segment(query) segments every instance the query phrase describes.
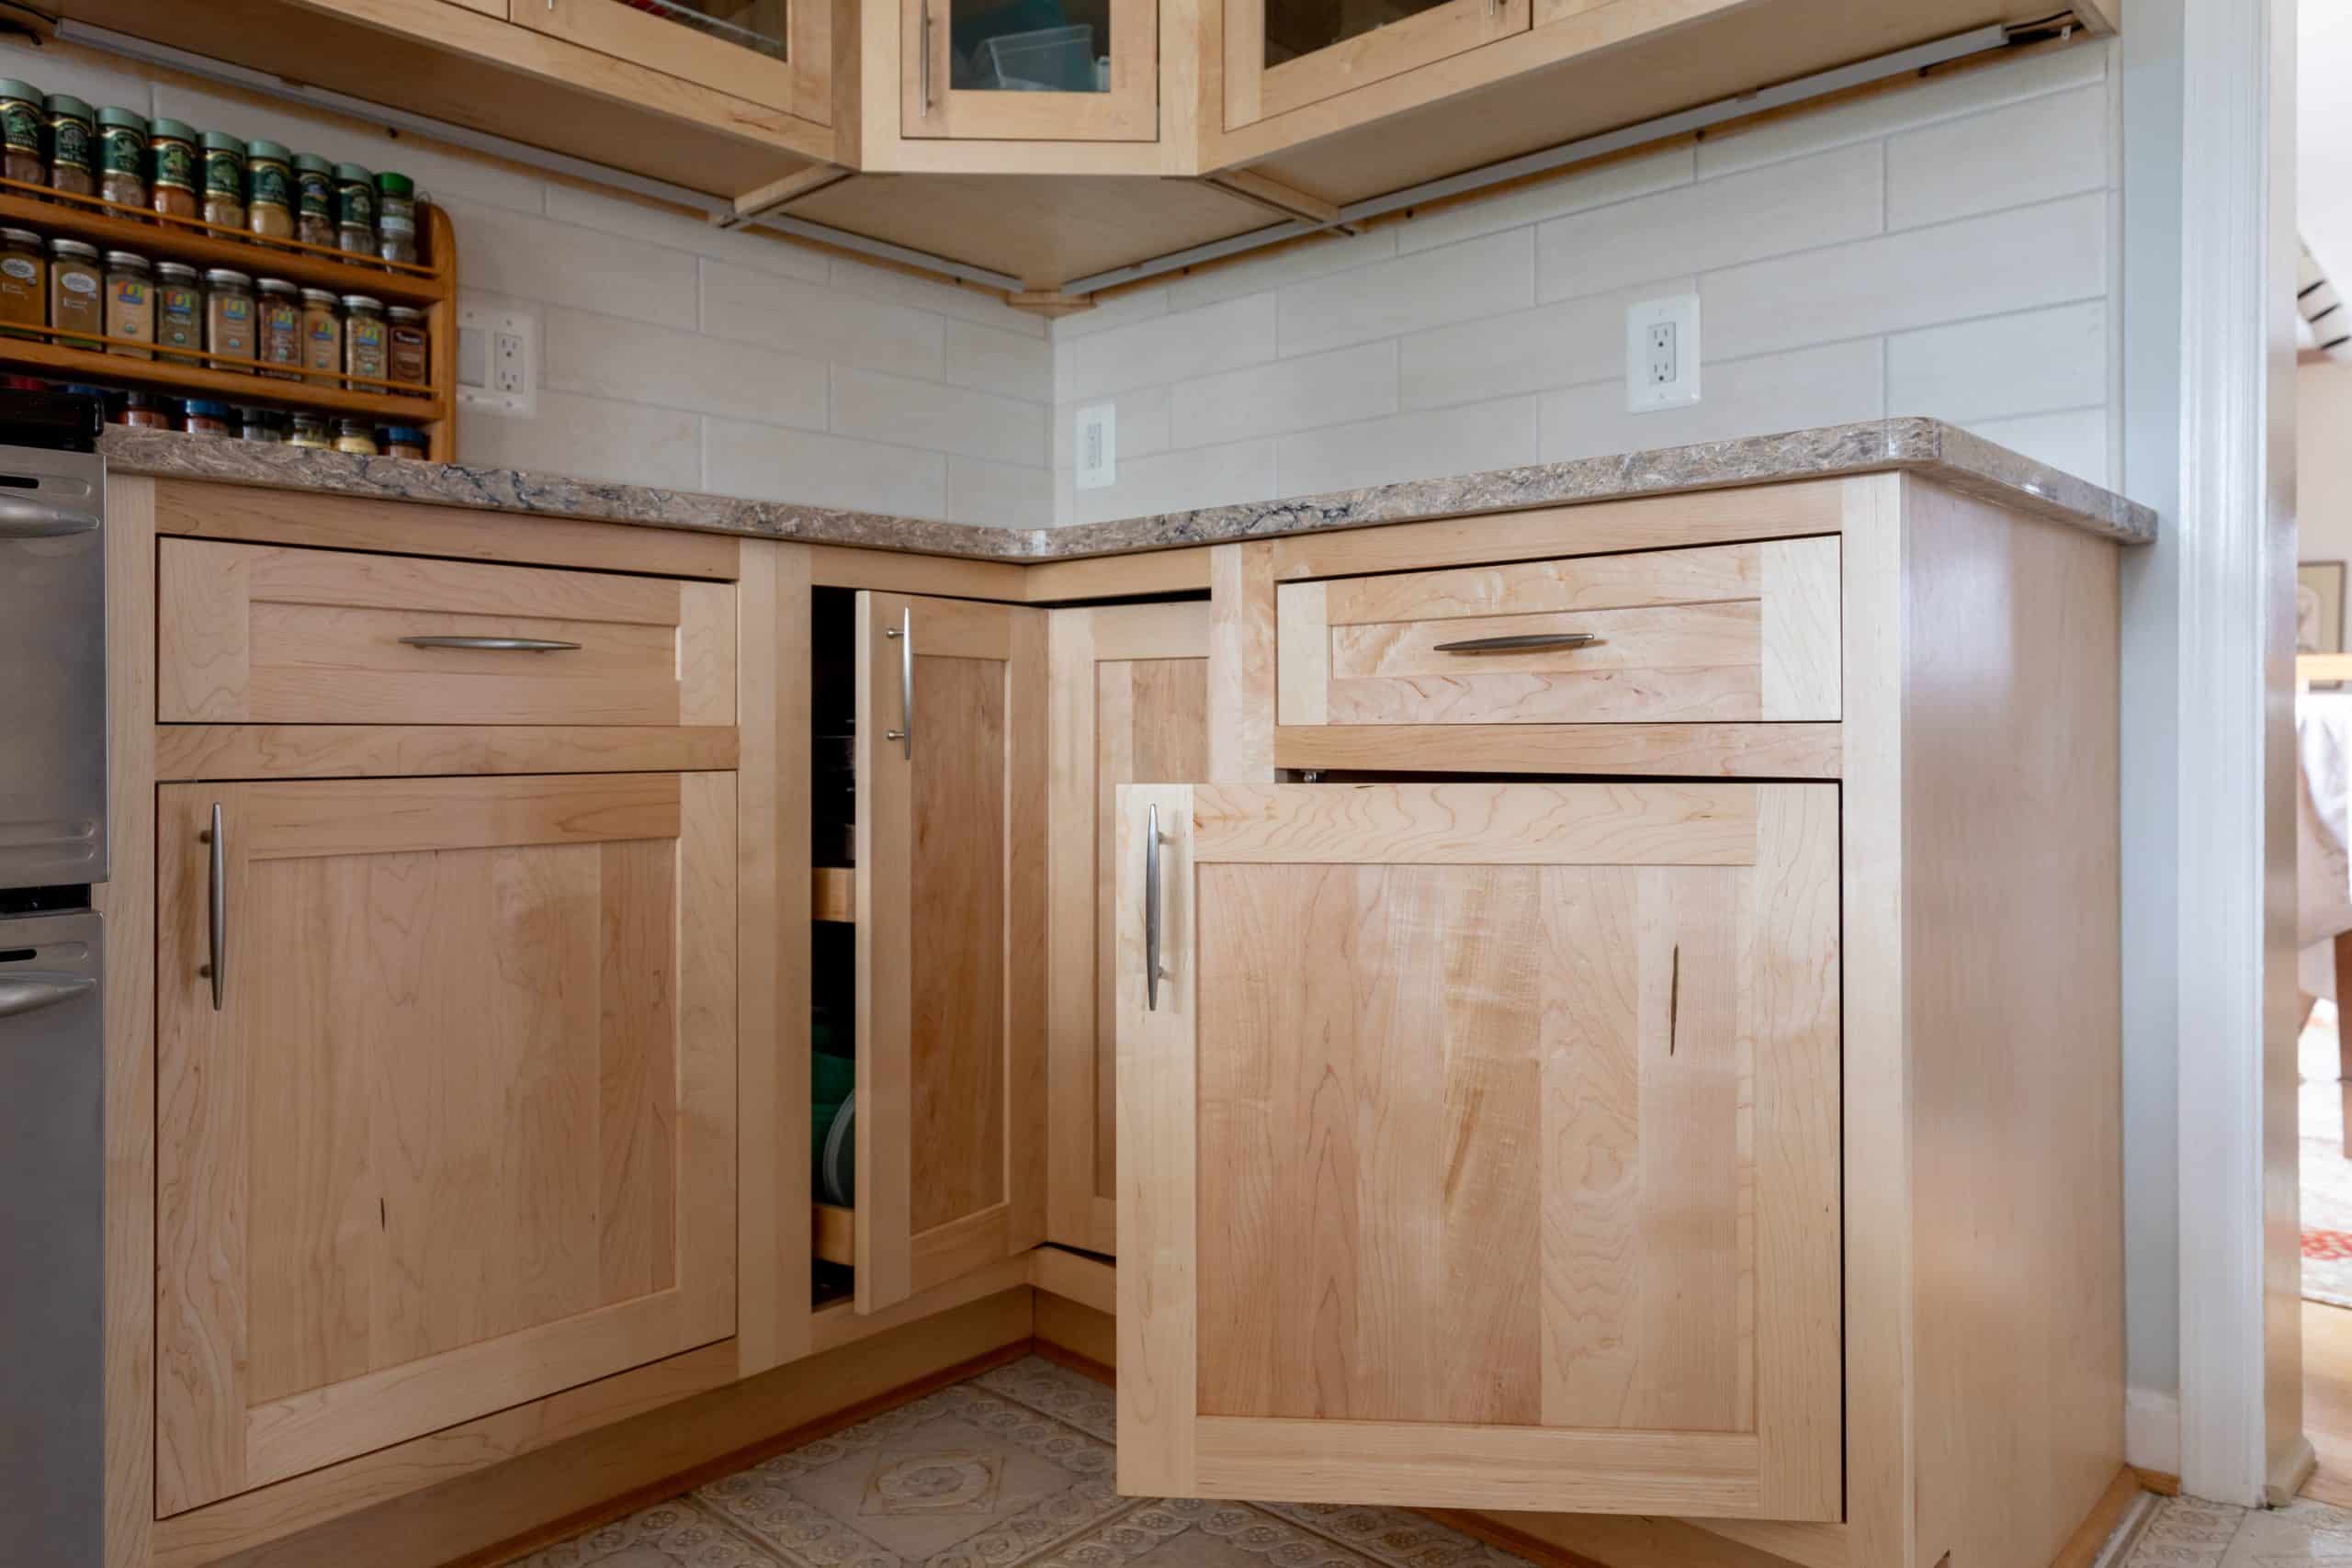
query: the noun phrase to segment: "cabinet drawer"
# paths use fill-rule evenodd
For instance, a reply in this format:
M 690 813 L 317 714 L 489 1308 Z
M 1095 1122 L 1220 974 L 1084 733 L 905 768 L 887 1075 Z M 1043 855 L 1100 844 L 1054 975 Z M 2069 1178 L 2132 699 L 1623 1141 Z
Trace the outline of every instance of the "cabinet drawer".
M 735 721 L 733 584 L 175 538 L 164 539 L 160 552 L 158 716 L 162 722 L 449 724 L 729 725 Z
M 1839 543 L 1835 536 L 1284 584 L 1278 589 L 1279 722 L 1284 726 L 1823 721 L 1839 717 Z

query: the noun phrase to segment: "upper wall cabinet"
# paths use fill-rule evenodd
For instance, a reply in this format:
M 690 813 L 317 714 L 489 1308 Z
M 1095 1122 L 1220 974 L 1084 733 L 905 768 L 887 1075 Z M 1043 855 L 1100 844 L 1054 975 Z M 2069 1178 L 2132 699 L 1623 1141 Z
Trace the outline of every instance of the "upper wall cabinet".
M 1532 0 L 1226 0 L 1225 123 L 1229 130 L 1398 75 L 1530 28 Z
M 825 0 L 511 0 L 513 20 L 528 28 L 574 42 L 588 50 L 820 123 L 830 123 L 830 13 Z
M 1153 0 L 902 0 L 902 135 L 910 138 L 995 139 L 1019 141 L 1152 141 L 1158 134 L 1157 7 Z

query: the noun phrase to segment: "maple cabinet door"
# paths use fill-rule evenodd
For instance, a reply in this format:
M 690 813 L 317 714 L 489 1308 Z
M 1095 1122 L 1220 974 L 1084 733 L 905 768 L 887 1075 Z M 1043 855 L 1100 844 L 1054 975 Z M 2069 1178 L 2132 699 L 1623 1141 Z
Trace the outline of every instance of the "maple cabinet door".
M 1813 1520 L 1839 1517 L 1841 1485 L 1838 790 L 1827 784 L 1132 785 L 1120 791 L 1118 883 L 1119 1487 L 1133 1495 Z
M 1187 783 L 1207 775 L 1206 697 L 1212 606 L 1205 601 L 1063 609 L 1049 612 L 1053 714 L 1050 813 L 1052 1004 L 1048 1026 L 1050 1145 L 1047 1240 L 1106 1255 L 1116 1253 L 1114 853 L 1118 785 L 1138 782 Z
M 1046 625 L 1041 609 L 861 591 L 856 599 L 855 774 L 856 1124 L 854 1241 L 855 1310 L 871 1313 L 1041 1242 L 1046 1158 L 1044 1135 Z
M 735 1313 L 735 779 L 729 773 L 171 784 L 158 791 L 157 1495 L 162 1514 L 178 1512 L 729 1336 Z

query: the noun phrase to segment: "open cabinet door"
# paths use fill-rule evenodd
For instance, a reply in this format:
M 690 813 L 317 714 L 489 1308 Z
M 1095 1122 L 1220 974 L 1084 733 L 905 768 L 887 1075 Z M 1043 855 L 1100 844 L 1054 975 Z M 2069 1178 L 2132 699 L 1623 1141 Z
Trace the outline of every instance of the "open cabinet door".
M 856 1095 L 854 1306 L 872 1313 L 1042 1241 L 1046 1178 L 1044 1122 L 1046 623 L 1040 609 L 865 592 L 857 594 L 855 903 Z
M 1121 790 L 1118 875 L 1118 1484 L 1128 1495 L 1829 1521 L 1841 1516 L 1838 807 L 1834 784 L 1133 784 Z

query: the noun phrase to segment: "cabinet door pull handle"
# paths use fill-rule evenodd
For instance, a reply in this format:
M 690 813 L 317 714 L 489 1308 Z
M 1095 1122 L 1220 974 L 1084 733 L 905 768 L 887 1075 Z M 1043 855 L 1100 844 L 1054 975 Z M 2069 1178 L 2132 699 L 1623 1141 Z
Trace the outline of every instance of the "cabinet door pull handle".
M 1434 651 L 1470 655 L 1491 654 L 1569 649 L 1594 644 L 1600 640 L 1595 633 L 1562 633 L 1510 635 L 1454 641 L 1435 645 Z
M 0 501 L 0 540 L 60 536 L 96 532 L 101 525 L 101 518 L 96 509 L 55 504 L 36 501 L 7 499 Z
M 399 638 L 402 644 L 422 649 L 446 649 L 481 650 L 548 652 L 580 649 L 582 645 L 572 641 L 510 637 L 469 636 L 409 636 Z
M 39 971 L 22 971 L 0 976 L 0 1020 L 40 1010 L 92 990 L 96 983 L 94 976 Z
M 924 0 L 921 12 L 921 35 L 919 42 L 919 90 L 921 98 L 919 118 L 927 120 L 930 117 L 933 106 L 932 75 L 932 14 L 929 0 Z
M 224 824 L 222 807 L 217 801 L 210 808 L 209 828 L 198 836 L 208 845 L 209 919 L 209 961 L 198 972 L 209 979 L 211 1004 L 214 1011 L 221 1010 L 224 989 L 228 914 Z
M 1155 1010 L 1161 975 L 1160 953 L 1161 943 L 1160 838 L 1157 804 L 1148 807 L 1145 870 L 1145 949 L 1147 1010 Z
M 1670 964 L 1669 994 L 1669 1057 L 1675 1054 L 1679 1026 L 1679 951 L 1678 942 L 1672 949 Z
M 885 628 L 885 637 L 900 642 L 900 681 L 902 716 L 902 728 L 884 731 L 884 739 L 902 742 L 904 758 L 911 760 L 913 671 L 914 656 L 911 635 L 911 606 L 902 609 L 901 626 L 897 628 Z

